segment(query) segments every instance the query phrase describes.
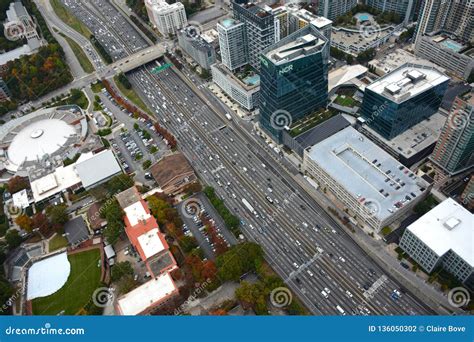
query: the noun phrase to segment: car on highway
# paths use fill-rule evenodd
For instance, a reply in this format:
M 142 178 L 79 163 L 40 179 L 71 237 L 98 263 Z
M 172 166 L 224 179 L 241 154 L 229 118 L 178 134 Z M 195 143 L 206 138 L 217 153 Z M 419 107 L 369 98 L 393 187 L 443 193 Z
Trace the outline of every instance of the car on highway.
M 325 287 L 324 290 L 327 294 L 330 294 L 331 292 L 329 288 Z
M 352 293 L 348 290 L 346 290 L 345 293 L 349 298 L 352 298 L 353 297 Z
M 299 265 L 295 262 L 294 261 L 293 265 L 297 270 L 299 267 Z
M 327 299 L 328 297 L 329 299 L 329 296 L 327 292 L 323 290 L 322 289 L 321 293 L 323 297 Z
M 268 196 L 267 196 L 265 197 L 268 202 L 272 204 L 275 202 Z

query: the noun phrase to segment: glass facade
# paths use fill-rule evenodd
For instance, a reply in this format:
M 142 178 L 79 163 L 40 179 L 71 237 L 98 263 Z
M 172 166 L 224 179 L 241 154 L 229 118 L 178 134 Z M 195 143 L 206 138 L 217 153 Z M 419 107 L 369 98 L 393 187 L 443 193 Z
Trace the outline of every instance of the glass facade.
M 274 63 L 264 55 L 261 56 L 260 77 L 260 125 L 276 142 L 281 143 L 281 133 L 285 127 L 318 109 L 326 106 L 328 95 L 328 54 L 329 45 L 323 35 L 317 31 L 311 24 L 304 28 L 283 39 L 278 43 L 270 47 L 267 52 L 292 41 L 306 34 L 314 34 L 325 42 L 317 52 L 309 54 L 281 63 Z
M 408 129 L 436 113 L 440 105 L 448 84 L 448 80 L 419 94 L 404 101 L 398 102 L 391 100 L 389 96 L 375 92 L 369 89 L 366 89 L 360 115 L 366 120 L 367 125 L 389 140 L 404 132 Z

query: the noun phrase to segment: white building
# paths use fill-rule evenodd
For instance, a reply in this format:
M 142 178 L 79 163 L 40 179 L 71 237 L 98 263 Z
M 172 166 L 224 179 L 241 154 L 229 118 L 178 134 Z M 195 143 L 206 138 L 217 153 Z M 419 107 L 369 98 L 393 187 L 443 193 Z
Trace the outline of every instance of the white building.
M 377 231 L 401 217 L 425 196 L 428 191 L 428 183 L 418 177 L 383 150 L 352 127 L 347 127 L 304 151 L 302 170 L 309 176 L 313 178 L 338 206 L 347 211 L 348 216 Z
M 175 35 L 177 31 L 187 26 L 187 19 L 184 6 L 182 3 L 178 2 L 172 4 L 168 4 L 165 0 L 146 0 L 145 5 L 149 19 L 155 28 L 156 27 L 161 34 L 168 37 L 171 34 Z
M 474 215 L 457 202 L 450 198 L 448 198 L 416 221 L 408 226 L 400 242 L 400 247 L 406 252 L 426 271 L 430 273 L 440 266 L 449 272 L 472 289 L 474 284 L 473 270 L 474 264 Z
M 229 71 L 221 64 L 213 64 L 211 67 L 213 82 L 221 88 L 224 92 L 241 106 L 247 110 L 251 110 L 257 106 L 260 87 L 259 77 L 256 75 L 252 77 L 248 77 L 253 83 L 249 81 L 245 82 L 247 80 L 240 80 Z
M 178 294 L 178 289 L 168 272 L 156 277 L 122 296 L 117 301 L 117 305 L 116 305 L 118 313 L 122 315 L 134 315 L 145 314 L 151 311 L 158 306 L 161 305 L 169 299 Z
M 245 24 L 230 18 L 227 18 L 217 23 L 217 29 L 219 36 L 219 43 L 222 62 L 228 69 L 232 71 L 248 63 L 247 39 L 246 38 Z

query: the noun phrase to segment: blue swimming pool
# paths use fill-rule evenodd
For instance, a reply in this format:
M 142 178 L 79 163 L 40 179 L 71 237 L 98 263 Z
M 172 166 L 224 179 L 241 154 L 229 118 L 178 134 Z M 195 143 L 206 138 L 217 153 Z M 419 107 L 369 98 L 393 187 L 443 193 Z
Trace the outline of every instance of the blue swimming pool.
M 463 47 L 462 45 L 450 39 L 446 39 L 440 43 L 443 47 L 447 48 L 455 52 L 459 52 Z
M 250 76 L 245 78 L 243 81 L 245 83 L 249 85 L 255 85 L 259 83 L 260 81 L 260 76 L 258 75 L 253 75 L 255 76 Z

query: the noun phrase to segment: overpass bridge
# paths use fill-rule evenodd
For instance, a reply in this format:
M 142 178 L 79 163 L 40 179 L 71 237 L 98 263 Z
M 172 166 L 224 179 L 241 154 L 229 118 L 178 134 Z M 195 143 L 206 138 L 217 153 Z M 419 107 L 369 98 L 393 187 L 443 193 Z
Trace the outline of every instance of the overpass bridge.
M 150 47 L 128 56 L 124 58 L 114 62 L 104 67 L 98 74 L 99 78 L 109 78 L 121 72 L 126 73 L 161 57 L 165 54 L 166 48 L 164 44 L 157 44 Z

